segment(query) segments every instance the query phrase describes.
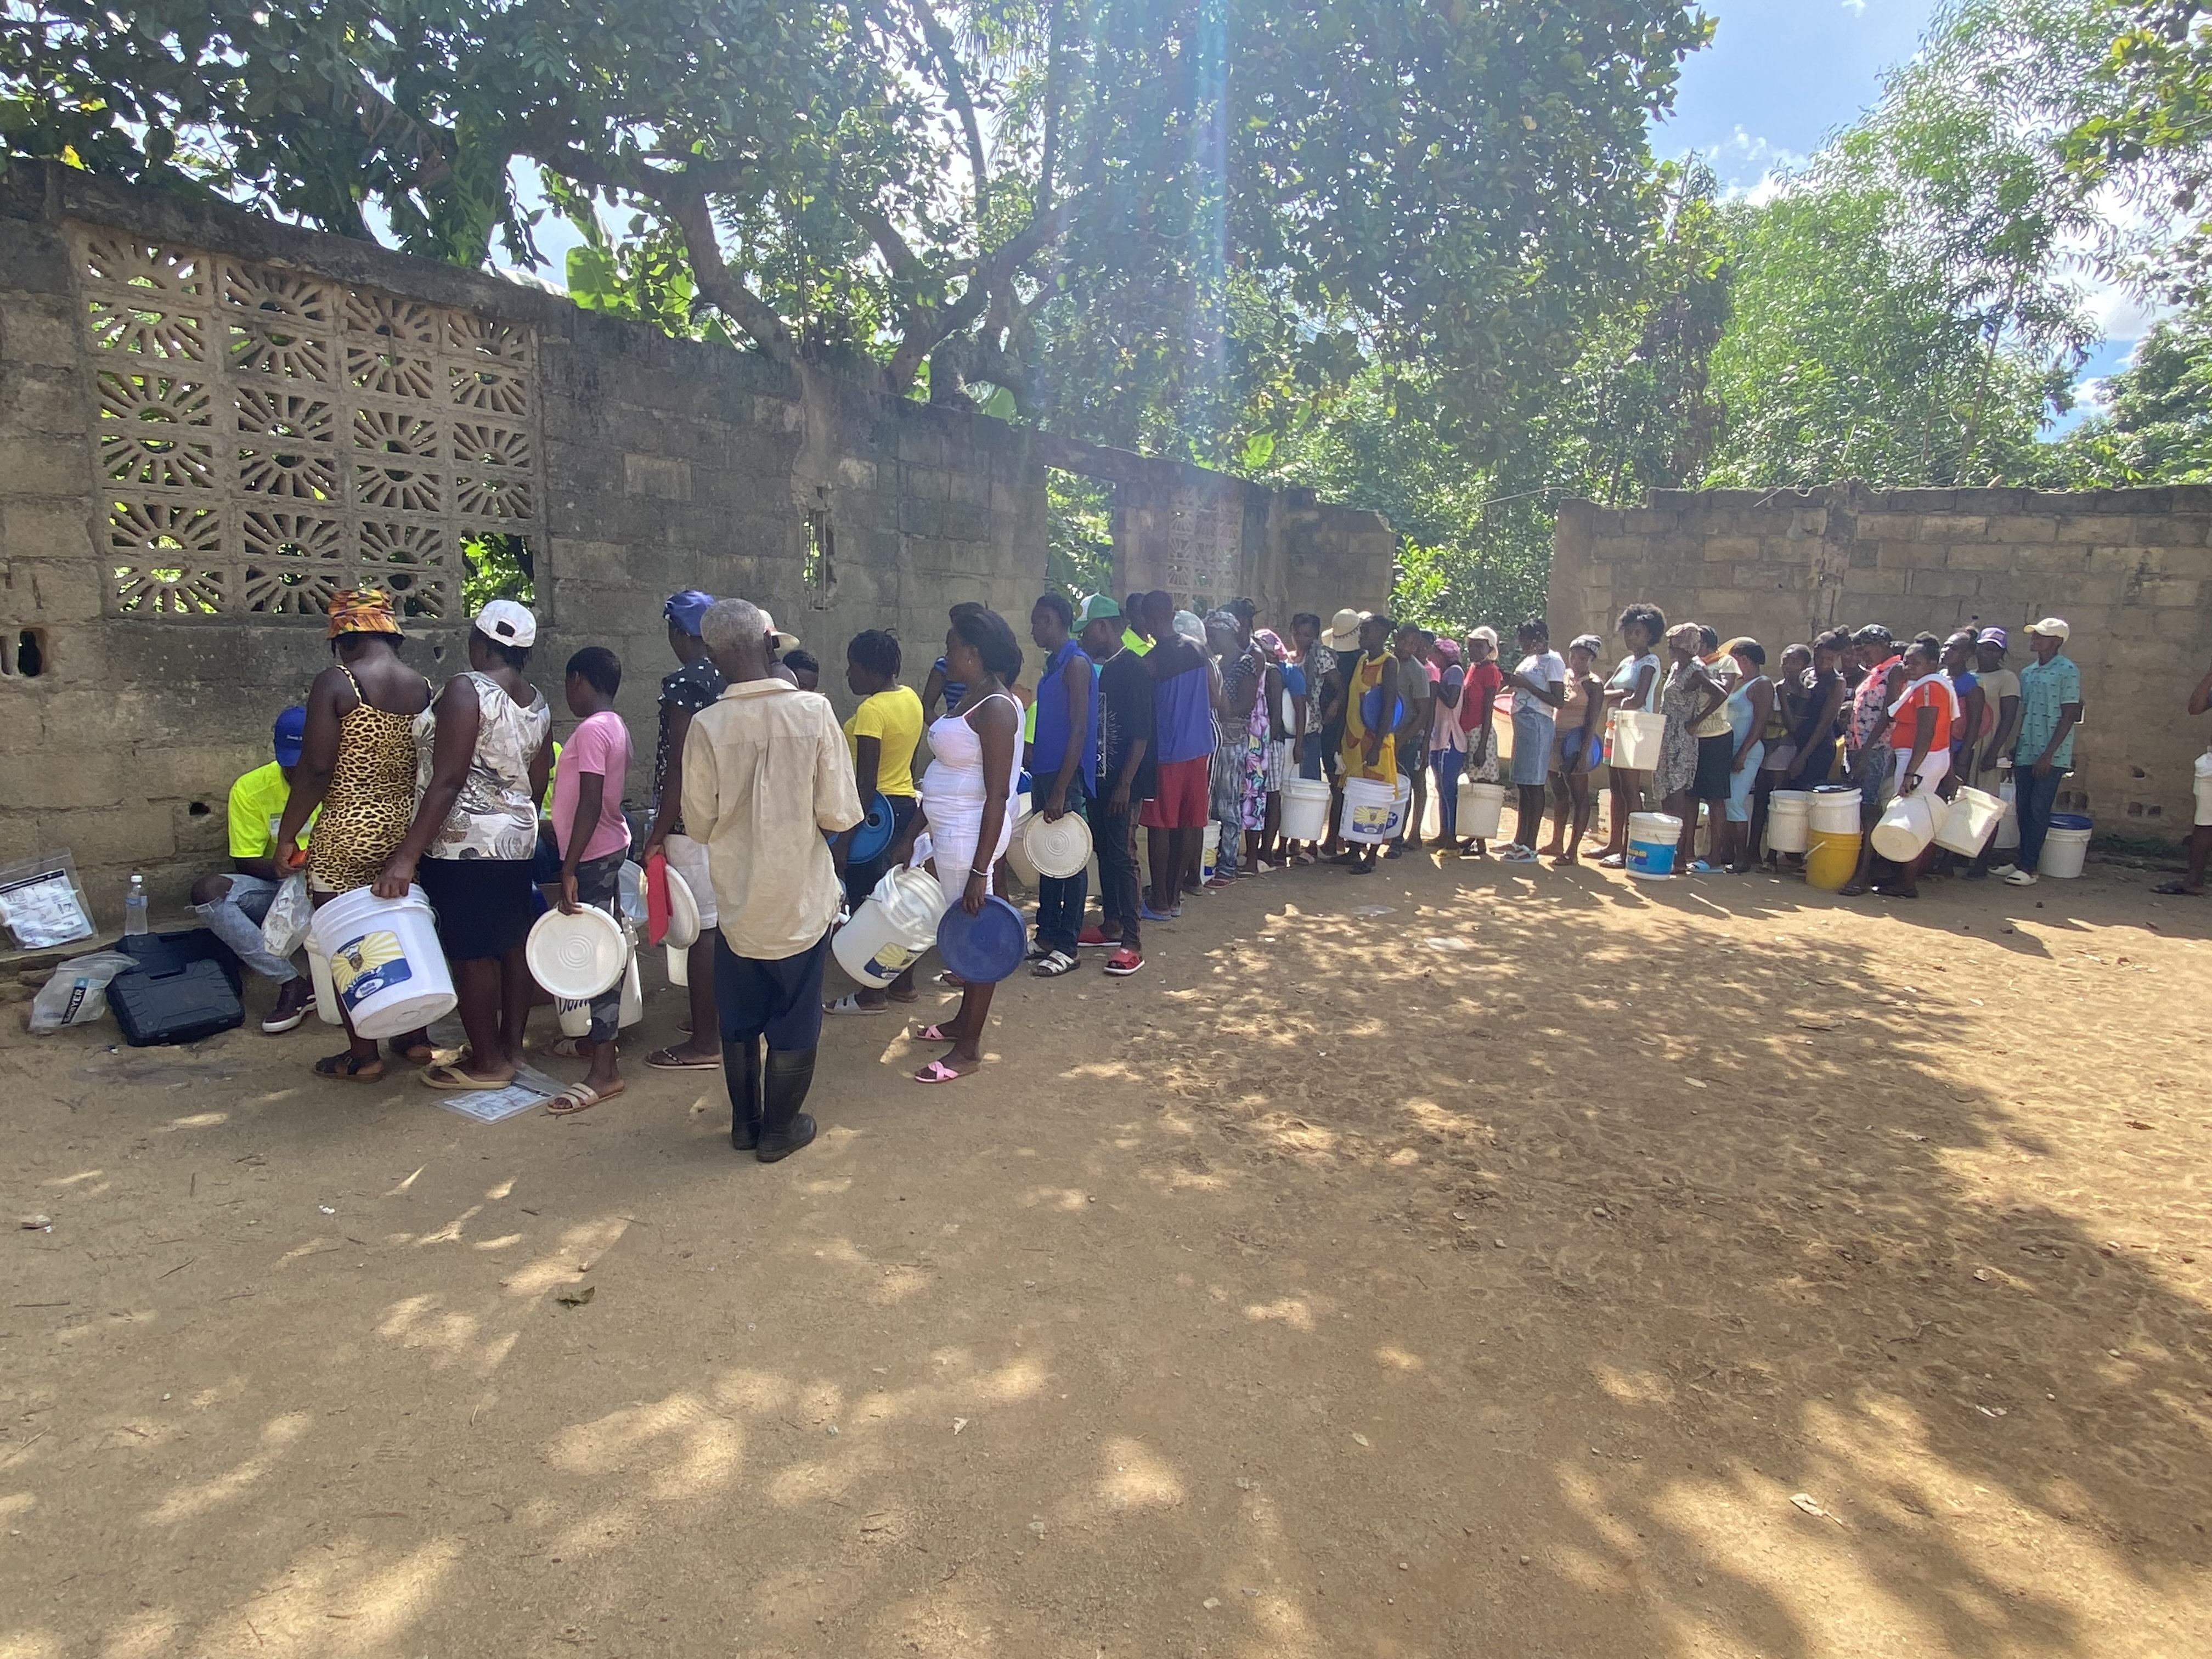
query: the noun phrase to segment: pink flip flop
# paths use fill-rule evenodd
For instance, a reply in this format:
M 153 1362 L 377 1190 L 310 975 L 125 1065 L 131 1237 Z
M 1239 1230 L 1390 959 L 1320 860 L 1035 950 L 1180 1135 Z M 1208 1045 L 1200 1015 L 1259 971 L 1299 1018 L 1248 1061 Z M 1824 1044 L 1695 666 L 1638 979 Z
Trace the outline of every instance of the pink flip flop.
M 911 1040 L 921 1042 L 953 1042 L 958 1041 L 945 1031 L 940 1023 L 927 1025 L 911 1034 Z
M 923 1085 L 940 1085 L 958 1080 L 969 1074 L 957 1071 L 939 1060 L 931 1060 L 913 1076 L 913 1080 Z

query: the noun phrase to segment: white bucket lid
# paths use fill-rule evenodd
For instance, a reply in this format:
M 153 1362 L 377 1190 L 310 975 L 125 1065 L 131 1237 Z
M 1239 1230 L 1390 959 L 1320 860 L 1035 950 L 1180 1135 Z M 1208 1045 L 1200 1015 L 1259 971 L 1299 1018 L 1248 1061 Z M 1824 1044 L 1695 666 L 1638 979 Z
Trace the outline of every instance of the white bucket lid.
M 629 952 L 621 927 L 606 913 L 587 906 L 573 915 L 551 908 L 532 927 L 526 943 L 526 960 L 538 983 L 556 998 L 585 1001 L 605 992 L 621 979 Z
M 686 951 L 698 939 L 702 930 L 700 914 L 696 900 L 685 879 L 672 864 L 665 868 L 670 915 L 664 942 Z
M 1040 811 L 1027 822 L 1023 839 L 1029 859 L 1040 875 L 1057 878 L 1070 878 L 1085 868 L 1091 852 L 1092 840 L 1086 821 L 1079 815 L 1068 812 L 1055 821 L 1048 821 Z

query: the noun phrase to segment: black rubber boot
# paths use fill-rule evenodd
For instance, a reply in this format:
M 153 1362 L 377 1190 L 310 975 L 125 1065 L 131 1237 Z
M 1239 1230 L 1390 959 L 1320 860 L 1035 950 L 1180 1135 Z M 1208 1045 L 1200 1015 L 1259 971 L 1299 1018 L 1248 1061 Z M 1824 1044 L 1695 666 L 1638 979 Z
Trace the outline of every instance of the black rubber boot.
M 813 1118 L 799 1110 L 811 1087 L 817 1050 L 769 1051 L 763 1080 L 763 1120 L 756 1156 L 763 1163 L 776 1162 L 806 1146 L 816 1137 L 817 1125 Z
M 752 1150 L 759 1144 L 763 1114 L 763 1085 L 762 1041 L 757 1037 L 741 1042 L 726 1041 L 722 1044 L 726 1084 L 732 1104 L 731 1142 L 734 1150 Z

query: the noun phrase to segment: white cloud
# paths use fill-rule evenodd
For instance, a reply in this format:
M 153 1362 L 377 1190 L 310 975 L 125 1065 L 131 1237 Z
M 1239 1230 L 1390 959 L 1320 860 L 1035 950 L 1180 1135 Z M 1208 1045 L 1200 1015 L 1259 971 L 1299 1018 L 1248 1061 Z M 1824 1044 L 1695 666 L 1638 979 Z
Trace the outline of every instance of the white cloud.
M 1851 13 L 1855 15 L 1863 15 L 1867 9 L 1868 0 L 1841 0 L 1842 9 Z
M 1781 147 L 1737 125 L 1731 137 L 1699 153 L 1719 177 L 1726 198 L 1747 199 L 1760 206 L 1778 191 L 1788 173 L 1802 168 L 1808 159 L 1805 155 Z

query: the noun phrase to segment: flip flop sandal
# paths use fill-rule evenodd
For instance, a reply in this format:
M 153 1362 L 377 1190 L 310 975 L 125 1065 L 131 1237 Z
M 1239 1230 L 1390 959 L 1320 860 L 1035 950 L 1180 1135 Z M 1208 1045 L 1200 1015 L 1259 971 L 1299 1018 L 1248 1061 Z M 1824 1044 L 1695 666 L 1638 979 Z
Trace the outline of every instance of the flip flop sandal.
M 500 1079 L 480 1079 L 461 1071 L 459 1062 L 443 1062 L 427 1066 L 420 1076 L 423 1086 L 444 1091 L 464 1091 L 501 1089 L 507 1086 L 514 1080 L 512 1077 Z
M 2172 880 L 2154 885 L 2151 890 L 2153 895 L 2203 896 L 2203 890 L 2192 890 L 2179 880 Z
M 1033 976 L 1046 978 L 1059 977 L 1075 970 L 1078 965 L 1076 960 L 1060 951 L 1055 951 L 1048 955 L 1032 969 Z
M 933 981 L 941 988 L 957 990 L 963 990 L 966 989 L 965 982 L 949 970 L 939 974 Z
M 692 1069 L 720 1070 L 722 1063 L 719 1058 L 676 1059 L 676 1048 L 671 1047 L 654 1052 L 647 1056 L 646 1063 L 650 1067 L 657 1069 Z
M 849 994 L 823 1006 L 824 1016 L 880 1015 L 889 1012 L 887 1007 L 864 1005 L 860 1003 L 855 994 Z
M 592 1057 L 580 1047 L 586 1039 L 567 1036 L 562 1036 L 549 1045 L 544 1052 L 552 1057 L 566 1060 L 588 1060 Z
M 624 1092 L 620 1087 L 602 1093 L 592 1090 L 586 1083 L 579 1082 L 569 1086 L 547 1102 L 547 1110 L 550 1115 L 569 1115 L 578 1114 Z
M 946 1031 L 942 1023 L 927 1025 L 918 1031 L 910 1034 L 912 1040 L 918 1042 L 953 1042 L 959 1041 Z
M 382 1080 L 384 1069 L 382 1059 L 361 1059 L 349 1051 L 343 1054 L 324 1057 L 313 1062 L 312 1069 L 315 1075 L 334 1080 L 373 1083 Z
M 427 1042 L 403 1048 L 395 1042 L 386 1043 L 386 1051 L 392 1056 L 415 1065 L 427 1065 L 436 1058 L 436 1048 Z
M 940 1060 L 932 1060 L 913 1075 L 913 1080 L 924 1085 L 939 1085 L 959 1080 L 970 1073 L 958 1072 Z

